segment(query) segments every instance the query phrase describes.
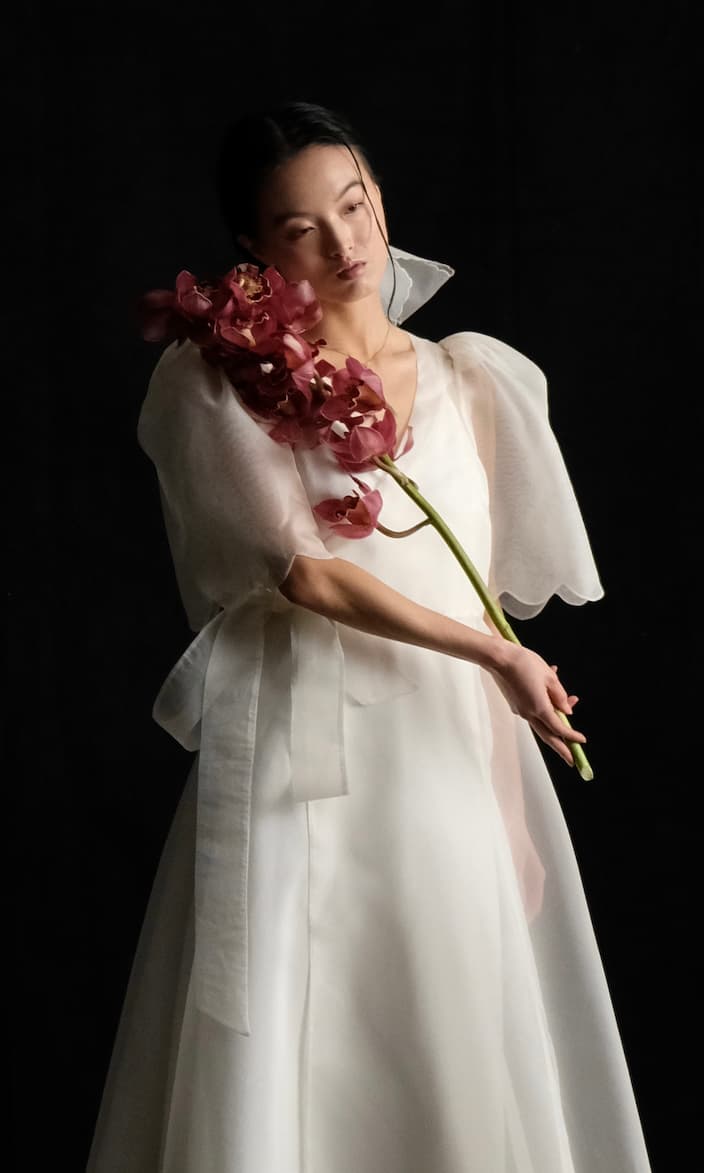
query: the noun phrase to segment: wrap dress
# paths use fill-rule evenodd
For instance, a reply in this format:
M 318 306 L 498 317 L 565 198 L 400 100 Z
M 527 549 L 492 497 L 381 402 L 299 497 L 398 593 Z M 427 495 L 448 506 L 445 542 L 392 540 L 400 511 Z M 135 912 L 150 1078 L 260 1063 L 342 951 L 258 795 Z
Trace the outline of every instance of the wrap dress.
M 647 1173 L 649 1164 L 628 1069 L 570 837 L 542 754 L 528 722 L 512 713 L 491 675 L 472 662 L 358 631 L 289 601 L 278 590 L 296 554 L 352 561 L 419 603 L 486 632 L 483 603 L 448 548 L 430 526 L 399 540 L 376 532 L 348 541 L 312 512 L 313 504 L 352 492 L 351 480 L 325 447 L 298 450 L 272 441 L 220 371 L 207 365 L 191 341 L 167 346 L 156 365 L 139 418 L 138 441 L 154 464 L 177 584 L 194 638 L 157 692 L 153 717 L 194 756 L 153 884 L 123 1006 L 88 1164 L 92 1173 Z M 463 331 L 436 342 L 410 334 L 418 368 L 410 448 L 396 459 L 451 528 L 508 614 L 529 619 L 554 595 L 573 605 L 604 595 L 575 493 L 549 420 L 546 375 L 531 359 L 497 338 Z M 362 474 L 365 483 L 383 493 L 383 524 L 399 531 L 420 521 L 419 508 L 382 469 Z

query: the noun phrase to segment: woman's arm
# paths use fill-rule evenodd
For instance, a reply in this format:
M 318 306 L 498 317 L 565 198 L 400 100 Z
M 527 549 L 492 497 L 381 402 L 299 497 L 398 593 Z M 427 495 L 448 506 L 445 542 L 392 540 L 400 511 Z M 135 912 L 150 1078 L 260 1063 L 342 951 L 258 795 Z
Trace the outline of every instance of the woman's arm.
M 571 700 L 558 680 L 556 672 L 538 654 L 523 646 L 511 643 L 499 635 L 487 634 L 416 603 L 362 568 L 341 558 L 323 559 L 296 555 L 286 579 L 278 587 L 288 600 L 337 621 L 374 635 L 422 647 L 476 663 L 491 672 L 512 710 L 527 720 L 538 735 L 569 763 L 574 764 L 566 740 L 586 742 L 584 734 L 566 726 L 554 712 L 555 707 L 571 714 Z

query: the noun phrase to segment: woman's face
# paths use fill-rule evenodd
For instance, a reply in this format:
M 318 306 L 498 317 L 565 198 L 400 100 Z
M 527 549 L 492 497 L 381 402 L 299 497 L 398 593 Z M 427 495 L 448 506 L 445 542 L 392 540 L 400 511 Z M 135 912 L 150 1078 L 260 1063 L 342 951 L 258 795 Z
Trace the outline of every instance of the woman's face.
M 369 174 L 361 158 L 341 145 L 314 145 L 304 149 L 273 172 L 260 196 L 258 237 L 255 241 L 241 236 L 240 240 L 263 264 L 275 266 L 287 281 L 309 280 L 321 302 L 350 302 L 366 297 L 379 289 L 388 259 L 385 241 L 387 231 L 380 190 Z M 352 261 L 365 263 L 346 278 L 337 274 Z M 354 158 L 359 164 L 368 196 L 362 185 Z M 374 214 L 383 230 L 383 237 Z

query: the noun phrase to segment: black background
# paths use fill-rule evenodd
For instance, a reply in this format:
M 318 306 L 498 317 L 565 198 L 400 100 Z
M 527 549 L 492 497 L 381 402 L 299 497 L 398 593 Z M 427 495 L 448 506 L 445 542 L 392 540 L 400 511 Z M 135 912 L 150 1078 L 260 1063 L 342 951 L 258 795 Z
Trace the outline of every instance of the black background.
M 577 710 L 597 778 L 585 784 L 549 751 L 545 754 L 573 837 L 656 1173 L 688 1167 L 699 1132 L 694 1080 L 686 1075 L 694 1010 L 694 859 L 702 844 L 694 811 L 700 784 L 697 600 L 701 380 L 695 363 L 700 291 L 700 128 L 695 121 L 696 40 L 689 6 L 677 0 L 665 6 L 434 3 L 411 18 L 405 6 L 360 3 L 309 7 L 68 4 L 49 11 L 27 8 L 18 29 L 14 173 L 20 197 L 9 241 L 25 298 L 13 338 L 21 373 L 9 397 L 27 436 L 9 451 L 14 529 L 10 603 L 12 795 L 16 798 L 11 860 L 17 882 L 16 1115 L 23 1169 L 84 1166 L 129 968 L 158 856 L 192 759 L 151 720 L 151 705 L 165 675 L 192 637 L 177 596 L 152 466 L 136 444 L 136 420 L 158 349 L 140 340 L 130 313 L 135 297 L 145 289 L 172 285 L 178 269 L 223 273 L 233 261 L 209 177 L 223 125 L 247 106 L 293 96 L 337 106 L 357 126 L 381 177 L 393 244 L 455 266 L 456 276 L 408 324 L 413 332 L 436 340 L 461 329 L 501 337 L 536 361 L 548 376 L 551 418 L 581 505 L 606 593 L 601 602 L 574 609 L 554 598 L 539 618 L 516 626 L 520 639 L 560 666 L 561 680 L 582 698 Z

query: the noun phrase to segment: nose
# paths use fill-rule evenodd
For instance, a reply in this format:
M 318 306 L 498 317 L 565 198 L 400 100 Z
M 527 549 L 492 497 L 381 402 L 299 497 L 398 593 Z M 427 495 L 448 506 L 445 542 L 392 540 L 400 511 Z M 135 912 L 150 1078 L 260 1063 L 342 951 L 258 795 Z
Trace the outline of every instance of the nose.
M 349 231 L 342 228 L 340 229 L 330 226 L 328 230 L 328 235 L 325 244 L 326 251 L 331 258 L 347 259 L 352 253 L 353 246 Z

